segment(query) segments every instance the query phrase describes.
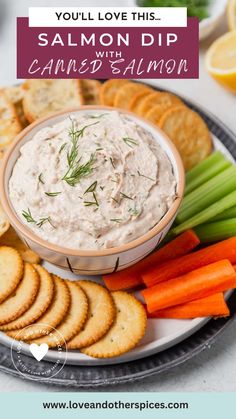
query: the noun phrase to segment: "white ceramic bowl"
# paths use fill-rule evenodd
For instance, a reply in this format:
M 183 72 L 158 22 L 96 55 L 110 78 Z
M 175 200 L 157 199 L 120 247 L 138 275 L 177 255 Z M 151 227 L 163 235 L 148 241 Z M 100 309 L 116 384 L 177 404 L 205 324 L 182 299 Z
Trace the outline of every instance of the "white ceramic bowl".
M 221 21 L 225 13 L 227 2 L 229 0 L 212 0 L 211 4 L 209 6 L 209 17 L 205 19 L 202 20 L 199 25 L 199 39 L 202 40 L 206 39 L 217 27 Z M 135 7 L 139 6 L 138 1 L 139 0 L 127 0 L 127 5 L 130 7 Z
M 199 36 L 200 40 L 203 40 L 207 38 L 217 27 L 220 23 L 224 16 L 226 8 L 227 2 L 229 0 L 212 0 L 212 2 L 210 6 L 209 7 L 209 17 L 205 19 L 202 20 L 199 25 Z
M 1 165 L 0 188 L 2 192 L 1 195 L 1 203 L 6 214 L 11 223 L 27 246 L 36 252 L 44 259 L 51 263 L 56 265 L 61 268 L 68 269 L 76 274 L 83 274 L 90 275 L 110 273 L 127 267 L 142 259 L 153 250 L 154 250 L 164 237 L 173 223 L 183 196 L 184 190 L 184 182 L 185 176 L 181 158 L 174 145 L 160 129 L 144 120 L 131 113 L 120 110 L 118 111 L 127 115 L 150 132 L 165 151 L 171 161 L 177 184 L 177 198 L 167 213 L 157 225 L 141 237 L 131 242 L 118 247 L 96 251 L 64 248 L 46 241 L 35 235 L 33 231 L 23 224 L 16 214 L 9 198 L 8 191 L 9 180 L 11 176 L 12 170 L 20 154 L 20 149 L 24 143 L 30 140 L 40 130 L 48 125 L 52 125 L 64 119 L 69 115 L 84 112 L 94 113 L 94 111 L 114 111 L 114 108 L 94 106 L 85 106 L 78 109 L 74 109 L 57 113 L 51 116 L 37 121 L 29 126 L 19 134 L 15 141 L 9 149 Z

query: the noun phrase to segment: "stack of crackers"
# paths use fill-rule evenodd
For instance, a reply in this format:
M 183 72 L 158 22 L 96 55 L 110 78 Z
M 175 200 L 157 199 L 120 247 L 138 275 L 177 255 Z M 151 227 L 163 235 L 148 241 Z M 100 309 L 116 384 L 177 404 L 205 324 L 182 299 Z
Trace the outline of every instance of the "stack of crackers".
M 189 170 L 207 157 L 212 152 L 212 142 L 211 135 L 206 124 L 200 116 L 185 105 L 183 101 L 175 95 L 168 92 L 163 92 L 157 91 L 146 85 L 125 80 L 116 79 L 106 81 L 102 86 L 100 90 L 100 104 L 110 106 L 112 106 L 128 110 L 146 119 L 161 128 L 175 144 L 182 158 L 184 165 L 186 171 Z
M 25 262 L 17 250 L 8 246 L 0 246 L 0 329 L 12 338 L 30 343 L 40 344 L 45 343 L 51 348 L 65 346 L 70 350 L 77 349 L 89 356 L 99 358 L 105 358 L 118 356 L 134 348 L 145 334 L 147 320 L 145 310 L 140 302 L 133 296 L 121 291 L 111 293 L 102 286 L 94 282 L 86 280 L 73 281 L 65 280 L 51 274 L 39 264 Z

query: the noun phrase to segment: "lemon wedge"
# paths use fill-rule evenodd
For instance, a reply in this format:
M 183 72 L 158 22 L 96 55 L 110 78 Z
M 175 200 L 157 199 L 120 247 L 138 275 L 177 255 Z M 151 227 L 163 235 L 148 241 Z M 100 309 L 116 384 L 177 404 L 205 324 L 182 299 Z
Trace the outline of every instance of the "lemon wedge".
M 227 89 L 231 91 L 236 93 L 236 30 L 227 33 L 215 41 L 208 50 L 206 56 L 206 66 L 208 71 L 211 76 L 223 86 Z
M 230 31 L 236 30 L 236 0 L 228 0 L 227 9 L 227 17 L 228 27 Z

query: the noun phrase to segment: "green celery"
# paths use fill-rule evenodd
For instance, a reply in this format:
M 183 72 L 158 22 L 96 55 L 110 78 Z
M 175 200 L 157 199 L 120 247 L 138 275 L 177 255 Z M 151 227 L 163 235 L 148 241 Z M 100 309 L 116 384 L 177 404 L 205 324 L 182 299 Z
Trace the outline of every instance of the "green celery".
M 227 195 L 236 189 L 236 166 L 232 166 L 217 175 L 187 195 L 183 200 L 176 220 L 178 224 L 185 222 L 196 214 L 206 209 L 211 205 Z
M 232 218 L 236 218 L 236 206 L 233 207 L 228 209 L 215 217 L 210 220 L 211 222 L 220 221 L 226 220 Z
M 221 241 L 236 235 L 236 218 L 232 218 L 230 219 L 224 220 L 206 224 L 203 224 L 195 228 L 194 230 L 198 236 L 202 244 L 203 243 L 207 243 Z
M 185 195 L 186 195 L 209 180 L 224 170 L 232 165 L 223 155 L 220 151 L 216 151 L 211 155 L 196 166 L 186 174 L 186 180 Z
M 236 190 L 234 190 L 234 191 L 224 197 L 211 205 L 181 224 L 173 228 L 171 231 L 172 234 L 177 235 L 185 231 L 185 230 L 193 228 L 201 224 L 209 222 L 212 218 L 226 210 L 236 205 Z

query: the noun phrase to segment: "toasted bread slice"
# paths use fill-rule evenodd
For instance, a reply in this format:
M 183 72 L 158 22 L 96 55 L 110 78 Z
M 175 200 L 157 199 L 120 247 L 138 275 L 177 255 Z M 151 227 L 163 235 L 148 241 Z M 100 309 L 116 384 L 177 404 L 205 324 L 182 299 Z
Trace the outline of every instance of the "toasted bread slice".
M 19 120 L 22 126 L 22 128 L 26 127 L 28 124 L 28 122 L 24 115 L 23 106 L 24 90 L 21 85 L 17 86 L 10 86 L 5 88 L 4 91 L 8 99 L 15 107 L 16 112 Z
M 23 103 L 24 114 L 29 122 L 33 122 L 39 118 L 47 116 L 58 111 L 80 106 L 83 102 L 81 91 L 81 86 L 78 80 L 64 79 L 52 80 L 44 79 L 40 80 L 34 79 L 36 80 L 27 80 L 23 85 L 24 90 L 25 88 Z
M 22 85 L 17 85 L 19 86 L 11 86 L 4 88 L 4 92 L 8 99 L 12 104 L 16 104 L 22 101 L 23 99 L 24 94 L 24 90 L 22 87 Z
M 100 102 L 100 98 L 99 98 L 101 86 L 101 82 L 97 80 L 87 79 L 82 79 L 84 80 L 80 80 L 81 85 L 81 89 L 84 102 L 84 104 L 89 105 L 98 105 Z
M 2 154 L 8 145 L 14 140 L 16 136 L 22 129 L 21 125 L 14 106 L 8 99 L 4 91 L 5 90 L 0 90 L 0 154 Z

